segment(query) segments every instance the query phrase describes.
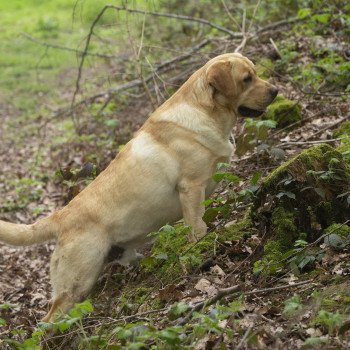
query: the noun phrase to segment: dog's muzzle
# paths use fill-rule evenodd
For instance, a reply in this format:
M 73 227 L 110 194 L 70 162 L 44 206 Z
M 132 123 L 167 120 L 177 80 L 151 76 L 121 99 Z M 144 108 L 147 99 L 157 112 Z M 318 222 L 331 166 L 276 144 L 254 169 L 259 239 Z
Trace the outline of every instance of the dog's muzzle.
M 262 115 L 265 111 L 263 110 L 258 110 L 254 109 L 244 106 L 239 106 L 238 108 L 238 112 L 239 112 L 241 116 L 246 117 L 258 117 Z

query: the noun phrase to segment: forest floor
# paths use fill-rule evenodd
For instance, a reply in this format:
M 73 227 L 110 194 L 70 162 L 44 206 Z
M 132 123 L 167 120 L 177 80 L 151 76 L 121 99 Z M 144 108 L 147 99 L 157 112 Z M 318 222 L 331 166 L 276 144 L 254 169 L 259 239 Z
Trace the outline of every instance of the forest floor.
M 203 327 L 198 336 L 189 334 L 196 349 L 222 349 L 221 344 L 231 344 L 232 348 L 274 349 L 322 348 L 333 349 L 350 348 L 350 287 L 350 249 L 338 251 L 322 245 L 323 257 L 309 272 L 297 273 L 284 269 L 271 276 L 257 277 L 253 272 L 254 255 L 261 249 L 262 237 L 258 233 L 249 237 L 237 237 L 224 246 L 220 243 L 207 252 L 197 269 L 188 270 L 178 262 L 181 272 L 173 279 L 172 265 L 165 276 L 160 276 L 145 264 L 126 268 L 110 263 L 104 270 L 92 295 L 95 312 L 86 316 L 82 322 L 63 333 L 45 335 L 40 341 L 42 347 L 64 349 L 77 347 L 76 336 L 84 341 L 91 338 L 90 348 L 108 348 L 118 331 L 108 340 L 101 337 L 102 329 L 110 327 L 138 327 L 137 332 L 145 332 L 151 345 L 157 342 L 151 336 L 163 329 L 170 333 L 157 333 L 161 343 L 173 337 L 175 349 L 185 328 L 177 316 L 174 305 L 179 308 L 213 298 L 227 288 L 236 286 L 240 294 L 232 292 L 228 300 L 230 310 L 212 309 L 198 316 Z M 93 162 L 102 170 L 118 152 L 118 147 L 127 141 L 152 111 L 152 104 L 146 94 L 135 94 L 115 100 L 119 110 L 108 110 L 107 121 L 83 121 L 84 132 L 76 135 L 71 117 L 60 115 L 50 118 L 55 113 L 47 114 L 53 100 L 49 92 L 37 91 L 35 97 L 36 105 L 30 107 L 30 116 L 21 108 L 20 91 L 16 91 L 16 101 L 12 103 L 10 90 L 6 85 L 0 95 L 0 219 L 18 223 L 30 223 L 61 207 L 92 179 L 88 176 L 73 183 L 65 180 L 59 173 L 84 169 L 85 162 Z M 242 181 L 219 187 L 214 197 L 224 197 L 231 191 L 236 193 L 250 186 L 252 177 L 259 172 L 261 179 L 286 160 L 321 141 L 337 147 L 341 141 L 332 133 L 340 124 L 350 118 L 348 96 L 334 93 L 306 93 L 285 76 L 271 69 L 270 78 L 284 96 L 299 103 L 302 109 L 302 120 L 292 129 L 269 129 L 269 144 L 277 145 L 281 153 L 248 151 L 240 157 L 233 155 L 230 170 Z M 19 248 L 10 247 L 0 243 L 0 319 L 5 322 L 0 327 L 0 346 L 27 349 L 19 345 L 37 329 L 36 325 L 46 313 L 50 297 L 49 262 L 55 243 Z M 57 85 L 55 101 L 68 106 L 74 92 L 77 71 L 69 66 L 56 73 L 48 88 Z M 117 69 L 109 64 L 99 63 L 84 68 L 84 84 L 91 84 L 84 92 L 100 89 Z M 214 220 L 208 227 L 219 234 L 220 230 L 238 224 L 250 202 L 245 202 L 234 207 L 228 216 Z M 268 56 L 274 49 L 265 40 L 248 43 L 243 53 L 259 62 L 262 55 Z M 203 50 L 195 63 L 189 65 L 193 69 L 215 55 L 234 48 L 236 44 L 222 45 L 219 39 L 216 44 Z M 313 39 L 296 36 L 293 40 L 298 41 L 298 60 L 306 64 L 316 59 L 308 49 Z M 346 45 L 335 36 L 327 35 L 327 47 L 342 51 Z M 123 345 L 141 343 L 137 335 L 125 335 Z M 88 80 L 97 73 L 106 79 L 102 85 Z M 209 314 L 229 311 L 231 316 L 216 319 Z M 244 121 L 240 120 L 233 133 L 238 136 L 242 131 Z M 149 247 L 142 252 L 147 257 L 153 253 Z M 183 69 L 179 63 L 175 70 L 176 74 Z M 274 33 L 276 42 L 283 39 Z M 130 54 L 120 50 L 119 55 Z M 182 77 L 175 83 L 180 85 Z M 80 118 L 87 118 L 86 113 Z

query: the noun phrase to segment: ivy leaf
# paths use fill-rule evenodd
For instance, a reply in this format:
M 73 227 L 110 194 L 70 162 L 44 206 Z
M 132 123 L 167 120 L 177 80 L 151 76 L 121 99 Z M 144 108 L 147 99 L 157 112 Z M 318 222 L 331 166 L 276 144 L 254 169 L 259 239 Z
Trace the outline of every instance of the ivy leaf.
M 324 190 L 320 188 L 314 188 L 314 191 L 323 199 L 325 199 L 326 196 Z
M 295 194 L 291 192 L 287 191 L 283 192 L 281 192 L 276 195 L 277 198 L 279 199 L 284 196 L 288 196 L 287 197 L 295 200 L 296 198 Z
M 313 263 L 316 259 L 315 256 L 311 255 L 306 255 L 301 261 L 298 265 L 298 267 L 300 270 L 301 271 L 308 265 Z
M 325 243 L 330 246 L 335 250 L 337 251 L 341 251 L 346 245 L 346 244 L 342 238 L 337 234 L 333 233 L 325 237 L 324 240 Z

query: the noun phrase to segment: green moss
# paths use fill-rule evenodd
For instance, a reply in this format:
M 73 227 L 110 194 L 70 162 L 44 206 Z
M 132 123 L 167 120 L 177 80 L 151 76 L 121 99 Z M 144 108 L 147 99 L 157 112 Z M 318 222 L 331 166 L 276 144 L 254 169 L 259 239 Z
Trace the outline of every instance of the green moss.
M 300 239 L 312 242 L 331 224 L 344 222 L 350 216 L 350 211 L 345 199 L 339 198 L 339 194 L 349 192 L 350 171 L 341 154 L 328 145 L 320 145 L 307 150 L 281 165 L 264 179 L 254 201 L 250 216 L 254 224 L 259 226 L 261 231 L 265 232 L 266 242 L 263 255 L 260 261 L 255 263 L 255 272 L 264 267 L 264 272 L 273 272 L 280 268 L 280 258 L 294 248 L 295 240 Z M 276 267 L 270 268 L 271 264 Z M 304 234 L 300 237 L 300 232 Z
M 273 229 L 273 235 L 279 243 L 280 250 L 283 252 L 291 248 L 295 240 L 298 236 L 298 232 L 297 228 L 295 224 L 296 219 L 295 218 L 295 214 L 291 211 L 287 210 L 281 206 L 276 208 L 273 212 L 271 221 Z
M 340 224 L 335 223 L 335 224 L 330 225 L 324 232 L 327 234 L 329 234 L 333 233 L 345 238 L 346 236 L 347 238 L 350 234 L 350 228 L 348 225 Z
M 255 273 L 259 273 L 263 272 L 266 275 L 272 274 L 276 272 L 283 267 L 282 261 L 283 259 L 283 248 L 279 240 L 270 239 L 265 243 L 264 248 L 264 254 L 261 260 L 259 260 L 254 263 L 253 272 Z
M 333 131 L 333 136 L 336 137 L 340 137 L 342 135 L 350 135 L 350 121 L 344 121 L 339 127 Z
M 167 225 L 157 234 L 158 238 L 152 248 L 151 256 L 144 259 L 141 264 L 147 272 L 153 273 L 166 280 L 171 279 L 184 273 L 189 273 L 199 266 L 210 256 L 218 254 L 224 247 L 227 242 L 250 236 L 254 230 L 252 226 L 251 219 L 249 211 L 247 211 L 243 219 L 239 222 L 221 230 L 207 234 L 203 239 L 196 243 L 192 243 L 188 241 L 188 235 L 190 228 L 177 223 L 174 227 Z
M 273 120 L 277 122 L 277 127 L 282 128 L 286 127 L 299 121 L 302 119 L 301 110 L 301 106 L 297 102 L 289 100 L 284 97 L 280 95 L 275 100 L 268 108 L 264 118 Z

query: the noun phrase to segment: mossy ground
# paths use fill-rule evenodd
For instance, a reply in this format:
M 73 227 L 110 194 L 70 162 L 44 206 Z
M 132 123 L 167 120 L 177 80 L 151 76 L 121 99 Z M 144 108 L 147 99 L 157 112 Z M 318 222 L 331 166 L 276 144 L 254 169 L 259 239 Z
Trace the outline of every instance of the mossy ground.
M 302 117 L 301 111 L 301 107 L 298 102 L 289 100 L 284 97 L 280 95 L 276 97 L 274 102 L 269 106 L 264 118 L 274 120 L 277 124 L 277 128 L 283 128 L 301 121 Z
M 255 264 L 256 271 L 266 268 L 269 273 L 274 272 L 282 265 L 279 263 L 294 246 L 295 241 L 299 238 L 310 243 L 322 234 L 336 228 L 346 236 L 349 230 L 349 226 L 340 227 L 350 216 L 347 201 L 338 196 L 349 191 L 350 170 L 339 152 L 327 145 L 320 145 L 307 150 L 282 165 L 270 174 L 263 182 L 255 200 L 252 210 L 252 220 L 259 223 L 261 228 L 267 233 L 263 259 Z
M 187 236 L 190 229 L 182 224 L 178 224 L 173 227 L 169 226 L 164 227 L 157 235 L 157 239 L 151 250 L 151 256 L 144 259 L 141 264 L 147 272 L 154 273 L 165 281 L 172 279 L 184 273 L 187 274 L 192 272 L 202 264 L 208 258 L 216 255 L 223 250 L 228 243 L 249 236 L 254 232 L 248 211 L 245 216 L 241 221 L 226 228 L 221 229 L 216 232 L 209 233 L 203 238 L 195 243 L 189 242 Z
M 350 136 L 350 121 L 344 121 L 339 127 L 333 131 L 333 136 L 335 137 L 339 137 L 343 135 L 345 135 Z

